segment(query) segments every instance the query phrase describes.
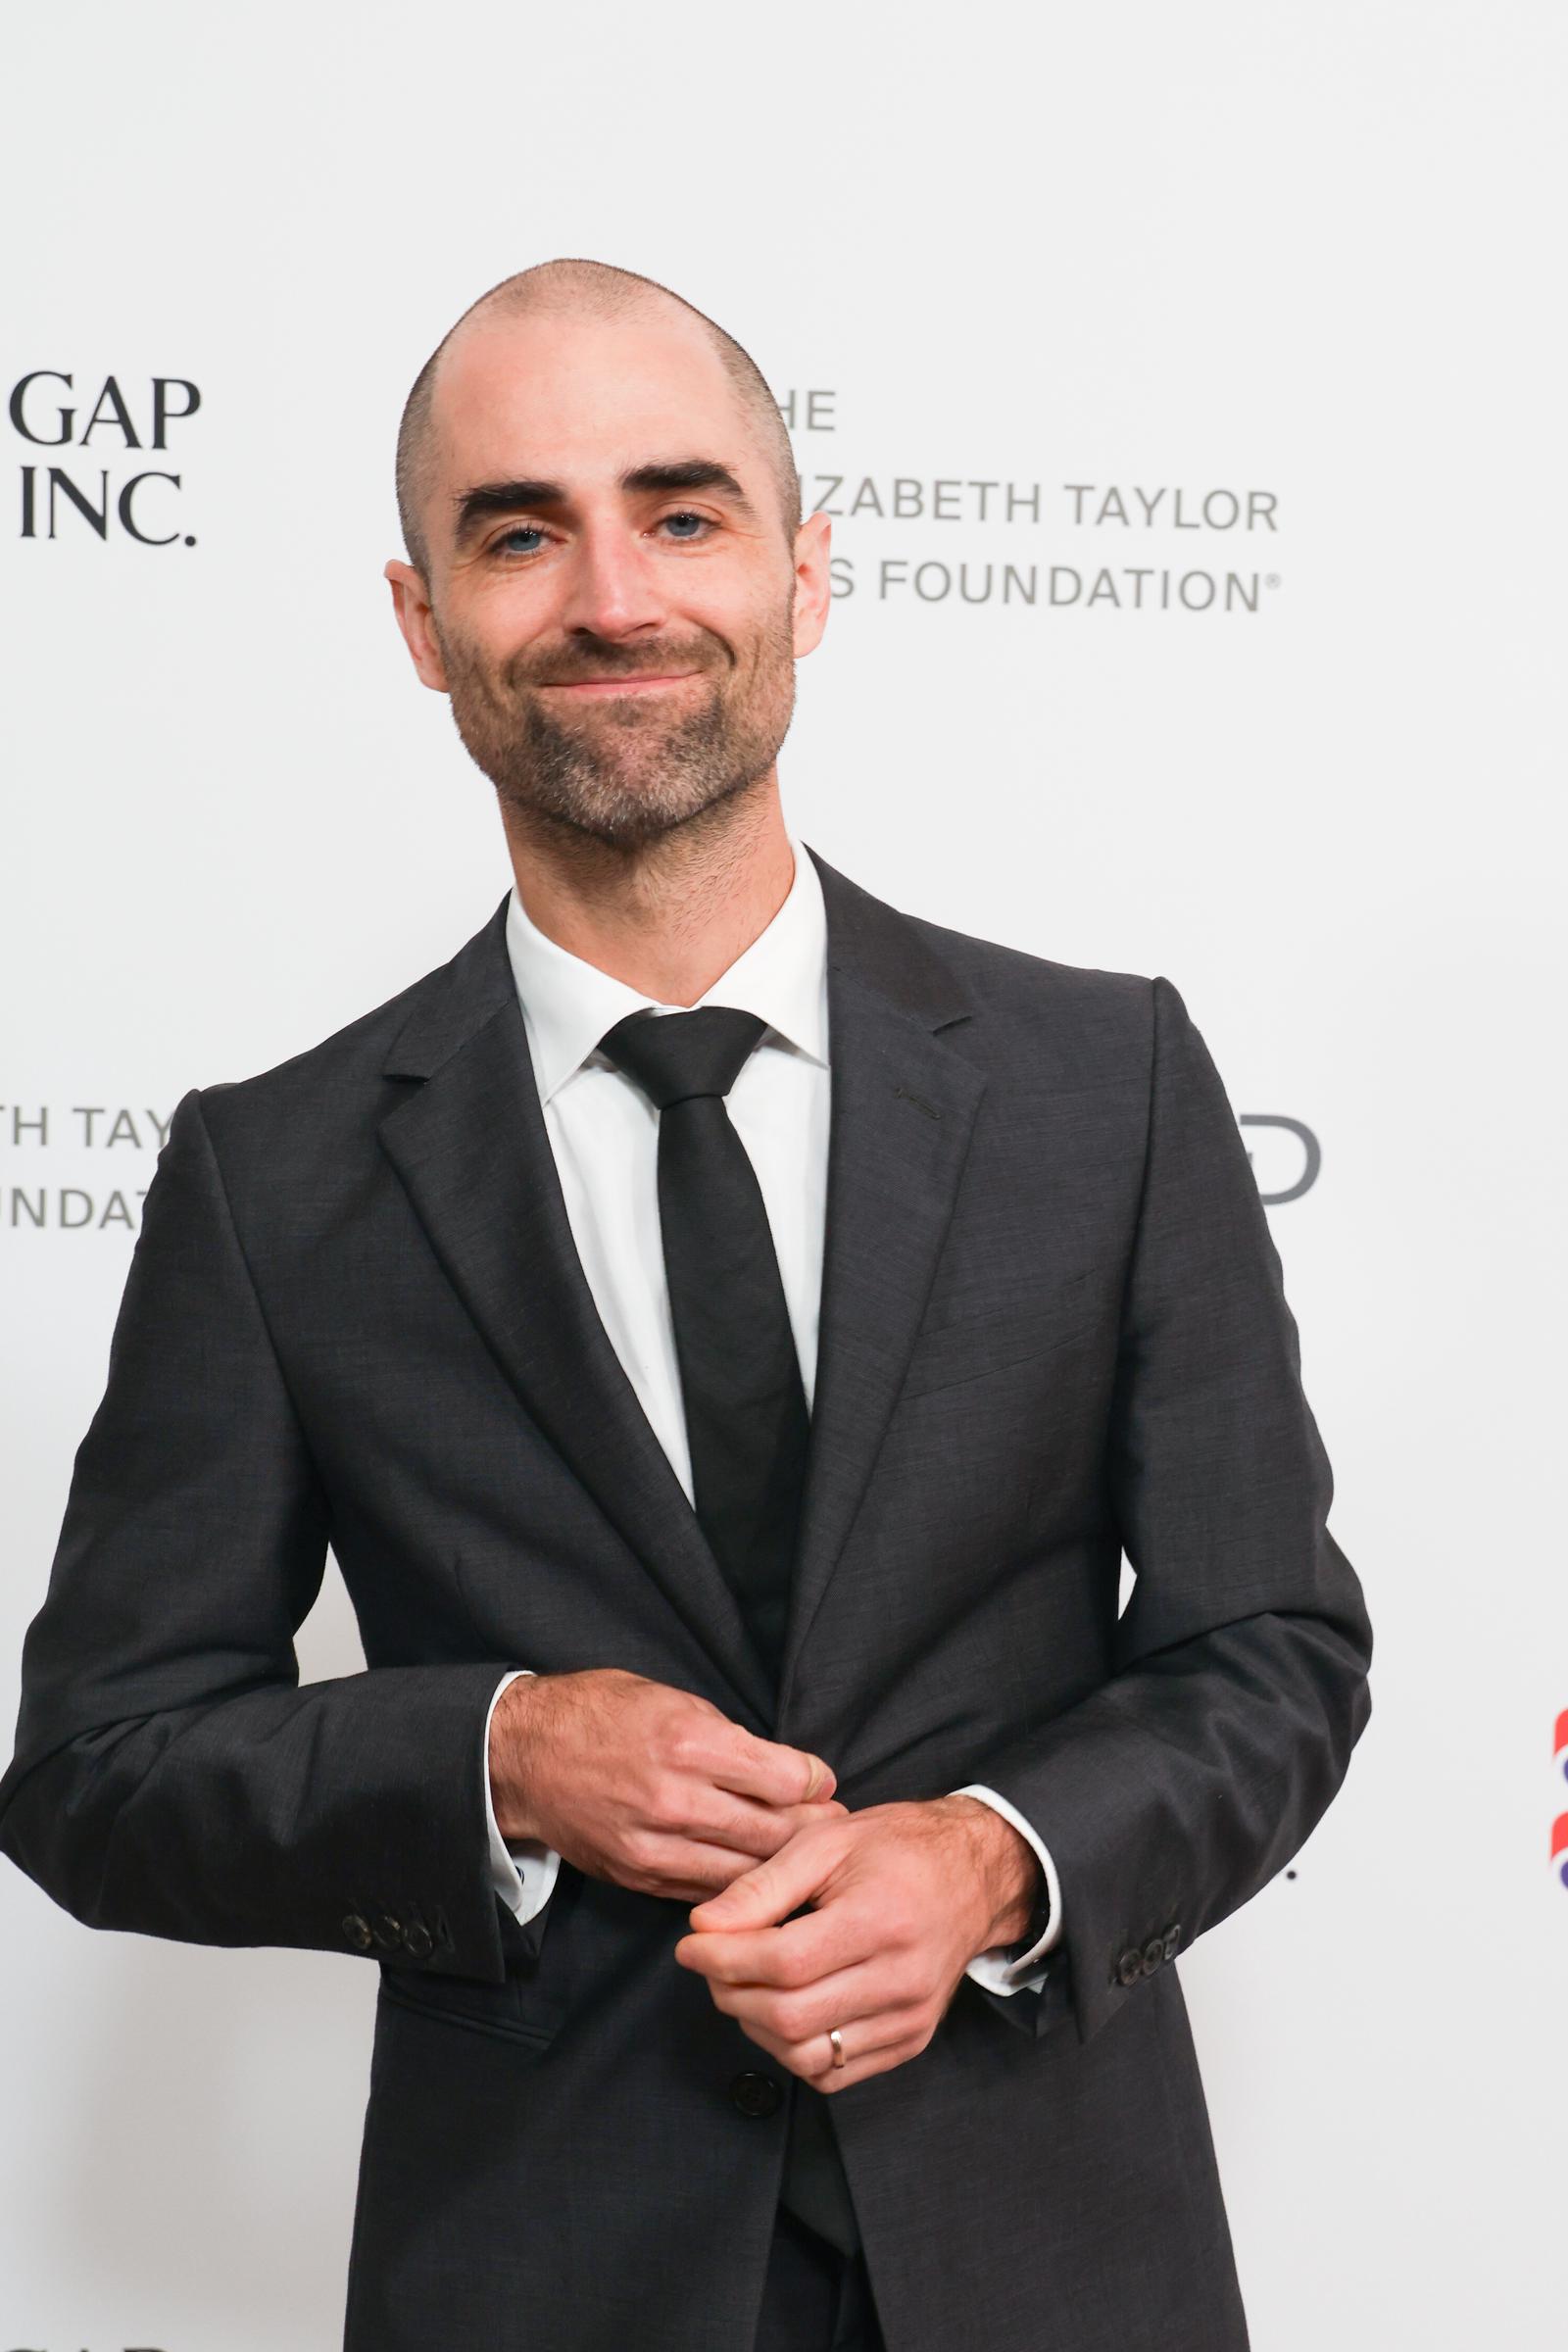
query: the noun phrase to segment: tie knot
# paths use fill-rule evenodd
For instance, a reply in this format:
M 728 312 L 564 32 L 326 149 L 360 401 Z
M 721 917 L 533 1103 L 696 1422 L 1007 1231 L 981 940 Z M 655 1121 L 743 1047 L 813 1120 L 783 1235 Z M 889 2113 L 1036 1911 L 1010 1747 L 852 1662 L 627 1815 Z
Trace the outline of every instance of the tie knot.
M 640 1085 L 661 1110 L 688 1098 L 726 1096 L 766 1025 L 761 1016 L 712 1004 L 671 1014 L 638 1010 L 618 1021 L 599 1043 L 602 1052 Z

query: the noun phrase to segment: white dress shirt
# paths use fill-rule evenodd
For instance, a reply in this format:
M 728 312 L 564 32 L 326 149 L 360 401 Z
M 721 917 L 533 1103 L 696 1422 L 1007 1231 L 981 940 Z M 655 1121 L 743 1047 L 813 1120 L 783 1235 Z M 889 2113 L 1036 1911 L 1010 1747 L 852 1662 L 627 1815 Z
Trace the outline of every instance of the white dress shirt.
M 636 1083 L 599 1051 L 599 1041 L 622 1016 L 654 1002 L 555 942 L 531 922 L 514 888 L 508 908 L 507 941 L 546 1126 L 583 1271 L 609 1338 L 690 1500 L 694 1492 L 656 1194 L 659 1110 Z M 769 1223 L 808 1406 L 813 1398 L 823 1254 L 830 1109 L 826 922 L 819 876 L 805 845 L 789 834 L 795 868 L 791 891 L 767 926 L 699 1001 L 750 1011 L 768 1023 L 726 1097 L 726 1108 L 755 1168 Z M 1003 1945 L 976 1954 L 965 1973 L 1000 1994 L 1038 1988 L 1045 1979 L 1040 1963 L 1061 1936 L 1061 1897 L 1053 1858 L 1032 1826 L 999 1792 L 974 1783 L 961 1790 L 991 1805 L 1022 1835 L 1041 1860 L 1050 1896 L 1050 1921 L 1040 1939 L 1010 1962 Z M 488 1714 L 481 1761 L 495 1888 L 522 1922 L 536 1916 L 553 1892 L 561 1856 L 541 1841 L 502 1838 L 488 1782 Z M 504 1675 L 492 1698 L 490 1715 L 503 1690 L 524 1668 Z M 655 1013 L 690 1009 L 655 1004 Z

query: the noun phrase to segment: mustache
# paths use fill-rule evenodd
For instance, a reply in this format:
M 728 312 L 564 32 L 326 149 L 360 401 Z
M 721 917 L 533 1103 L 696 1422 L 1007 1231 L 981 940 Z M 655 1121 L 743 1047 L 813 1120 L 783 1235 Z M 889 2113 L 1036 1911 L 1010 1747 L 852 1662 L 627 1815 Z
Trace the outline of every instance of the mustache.
M 699 646 L 664 645 L 632 649 L 606 644 L 594 650 L 585 645 L 545 660 L 530 652 L 525 663 L 509 664 L 509 681 L 514 687 L 541 684 L 567 684 L 618 677 L 661 676 L 691 671 L 706 671 L 715 666 L 709 649 Z

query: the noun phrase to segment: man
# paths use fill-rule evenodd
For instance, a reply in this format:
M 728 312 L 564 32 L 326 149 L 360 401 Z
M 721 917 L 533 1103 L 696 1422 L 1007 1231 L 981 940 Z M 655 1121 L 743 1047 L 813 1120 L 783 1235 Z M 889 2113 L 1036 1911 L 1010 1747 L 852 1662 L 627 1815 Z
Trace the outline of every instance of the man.
M 496 788 L 516 887 L 453 960 L 319 1047 L 261 1076 L 185 1095 L 149 1192 L 99 1411 L 79 1451 L 49 1594 L 28 1636 L 16 1757 L 0 1788 L 0 1843 L 87 1923 L 207 1942 L 348 1950 L 381 1971 L 345 2332 L 348 2352 L 953 2350 L 1236 2352 L 1248 2342 L 1204 2103 L 1173 1958 L 1285 1865 L 1332 1800 L 1368 1715 L 1370 1633 L 1357 1579 L 1325 1528 L 1330 1485 L 1261 1205 L 1215 1070 L 1171 983 L 1061 966 L 903 914 L 851 882 L 785 828 L 775 760 L 830 602 L 827 520 L 807 519 L 779 413 L 747 356 L 690 305 L 631 273 L 576 261 L 521 272 L 466 312 L 415 384 L 399 442 L 406 561 L 386 566 L 409 653 Z M 332 1546 L 356 1605 L 368 1671 L 300 1689 L 293 1644 Z

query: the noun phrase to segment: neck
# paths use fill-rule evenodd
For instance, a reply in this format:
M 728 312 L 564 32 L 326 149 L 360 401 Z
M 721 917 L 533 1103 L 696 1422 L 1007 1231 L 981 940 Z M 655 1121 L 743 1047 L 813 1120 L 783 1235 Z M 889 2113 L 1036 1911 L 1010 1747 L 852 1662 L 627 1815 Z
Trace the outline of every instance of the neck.
M 771 921 L 793 886 L 794 865 L 773 773 L 755 791 L 730 796 L 655 840 L 629 849 L 557 827 L 529 829 L 525 811 L 502 811 L 518 898 L 531 922 L 559 946 L 661 1004 L 693 1005 Z

